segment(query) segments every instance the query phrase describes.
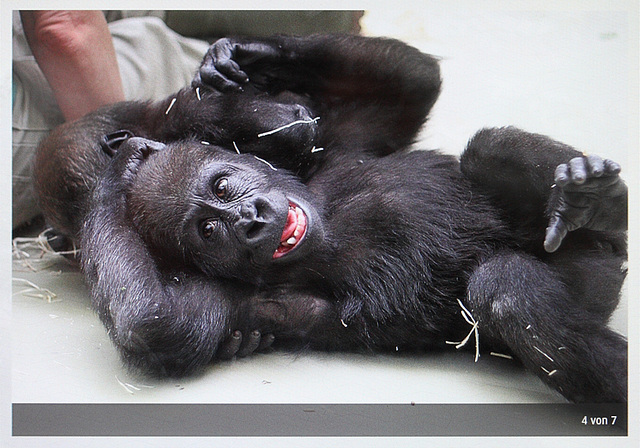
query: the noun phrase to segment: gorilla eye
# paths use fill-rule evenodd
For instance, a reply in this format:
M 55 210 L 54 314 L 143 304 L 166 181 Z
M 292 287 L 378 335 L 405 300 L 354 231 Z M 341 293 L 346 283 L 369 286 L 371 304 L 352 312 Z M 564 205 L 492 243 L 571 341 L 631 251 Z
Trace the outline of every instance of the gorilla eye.
M 225 178 L 220 178 L 215 182 L 213 191 L 215 195 L 219 198 L 225 200 L 228 194 L 228 180 Z
M 210 238 L 212 235 L 216 226 L 216 221 L 214 220 L 208 220 L 203 222 L 201 226 L 201 230 L 202 236 L 206 239 Z

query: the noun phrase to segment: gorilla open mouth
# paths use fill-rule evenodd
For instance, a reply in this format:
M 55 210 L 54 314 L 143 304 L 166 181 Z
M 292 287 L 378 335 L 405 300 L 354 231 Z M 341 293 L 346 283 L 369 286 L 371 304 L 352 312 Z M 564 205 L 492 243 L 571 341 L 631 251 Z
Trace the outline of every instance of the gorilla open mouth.
M 280 239 L 280 243 L 273 255 L 273 259 L 281 258 L 298 246 L 305 236 L 307 228 L 307 216 L 301 208 L 290 200 L 286 224 L 285 225 Z

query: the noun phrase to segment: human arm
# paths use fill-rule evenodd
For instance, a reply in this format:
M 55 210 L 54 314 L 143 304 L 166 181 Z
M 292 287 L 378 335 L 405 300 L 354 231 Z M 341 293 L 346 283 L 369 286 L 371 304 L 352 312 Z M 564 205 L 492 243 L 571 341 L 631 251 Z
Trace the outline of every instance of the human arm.
M 57 102 L 66 120 L 72 121 L 103 105 L 124 100 L 124 94 L 114 48 L 105 18 L 101 11 L 21 11 L 21 17 L 25 34 L 34 56 L 51 87 Z

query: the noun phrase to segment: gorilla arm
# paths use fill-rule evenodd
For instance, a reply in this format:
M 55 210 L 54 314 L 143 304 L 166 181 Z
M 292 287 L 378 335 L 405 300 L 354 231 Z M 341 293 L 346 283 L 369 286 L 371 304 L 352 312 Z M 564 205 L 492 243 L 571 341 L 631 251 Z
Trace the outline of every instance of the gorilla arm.
M 208 86 L 226 92 L 254 86 L 272 93 L 285 90 L 310 96 L 313 102 L 313 110 L 320 119 L 323 139 L 319 144 L 347 145 L 347 150 L 364 149 L 383 155 L 405 147 L 412 142 L 438 96 L 441 84 L 439 67 L 436 59 L 396 40 L 345 35 L 315 35 L 307 37 L 292 37 L 282 36 L 258 39 L 222 39 L 211 45 L 193 82 L 193 87 Z
M 210 47 L 192 87 L 188 87 L 159 102 L 125 102 L 107 106 L 76 121 L 65 124 L 53 131 L 38 149 L 34 168 L 35 184 L 41 207 L 50 225 L 63 234 L 75 238 L 86 209 L 86 199 L 109 159 L 99 144 L 104 136 L 125 130 L 136 136 L 162 141 L 196 138 L 233 149 L 236 143 L 240 151 L 253 153 L 279 166 L 303 175 L 319 162 L 332 158 L 340 151 L 360 157 L 361 149 L 380 155 L 405 148 L 412 141 L 439 93 L 440 77 L 437 61 L 398 41 L 350 36 L 318 36 L 303 38 L 280 37 L 256 42 L 223 39 Z M 247 85 L 244 93 L 223 93 L 205 86 L 228 90 L 225 80 L 241 73 L 235 59 L 252 77 L 251 82 L 273 90 L 284 89 L 296 91 L 269 95 L 254 94 Z M 257 135 L 299 120 L 307 122 L 306 126 L 294 126 L 259 139 Z M 325 151 L 312 153 L 314 147 L 321 148 L 330 144 L 332 156 L 325 156 Z
M 223 95 L 217 92 L 202 92 L 199 99 L 191 88 L 187 88 L 160 102 L 123 102 L 104 107 L 76 121 L 66 123 L 53 130 L 41 144 L 36 154 L 34 166 L 34 182 L 41 209 L 48 223 L 58 232 L 75 239 L 86 211 L 89 194 L 119 146 L 131 135 L 165 142 L 185 138 L 195 138 L 215 144 L 228 144 L 230 150 L 233 141 L 237 141 L 244 152 L 259 152 L 260 156 L 275 163 L 281 161 L 284 167 L 294 168 L 300 162 L 290 155 L 302 142 L 309 143 L 314 138 L 315 129 L 298 130 L 296 134 L 268 142 L 262 142 L 254 148 L 243 142 L 249 133 L 256 138 L 258 132 L 296 120 L 301 107 L 296 104 L 282 104 L 271 98 L 259 98 L 253 95 Z M 257 108 L 261 113 L 249 116 Z
M 252 333 L 243 346 L 237 333 L 227 340 L 236 316 L 231 304 L 236 297 L 251 293 L 250 288 L 242 285 L 211 281 L 195 274 L 163 272 L 130 224 L 126 222 L 124 198 L 127 185 L 146 156 L 152 151 L 161 150 L 162 144 L 138 138 L 133 138 L 123 144 L 95 188 L 86 221 L 80 233 L 80 243 L 82 248 L 81 265 L 91 290 L 93 304 L 126 364 L 148 373 L 165 376 L 179 376 L 202 368 L 217 357 L 223 358 L 251 351 L 258 347 L 259 335 Z

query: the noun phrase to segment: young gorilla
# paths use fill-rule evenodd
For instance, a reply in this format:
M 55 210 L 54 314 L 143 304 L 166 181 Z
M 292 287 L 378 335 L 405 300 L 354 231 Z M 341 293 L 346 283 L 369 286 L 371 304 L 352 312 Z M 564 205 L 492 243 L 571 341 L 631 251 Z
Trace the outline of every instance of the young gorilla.
M 178 94 L 176 118 L 160 116 L 161 106 L 128 104 L 107 109 L 53 137 L 43 148 L 41 160 L 62 157 L 62 167 L 80 163 L 79 172 L 88 174 L 93 193 L 62 180 L 62 187 L 44 186 L 43 170 L 38 177 L 41 193 L 62 199 L 48 214 L 60 230 L 80 240 L 83 267 L 95 304 L 114 341 L 129 363 L 167 374 L 183 374 L 208 363 L 217 355 L 246 354 L 260 347 L 260 334 L 275 334 L 276 339 L 328 350 L 373 349 L 377 350 L 416 349 L 444 345 L 446 340 L 460 340 L 470 329 L 459 313 L 463 304 L 478 323 L 484 349 L 509 350 L 544 381 L 574 401 L 624 401 L 626 397 L 626 341 L 605 326 L 617 302 L 624 277 L 626 212 L 626 189 L 615 163 L 582 154 L 547 138 L 508 128 L 481 131 L 470 143 L 459 165 L 455 158 L 430 151 L 406 152 L 437 96 L 440 83 L 436 61 L 396 41 L 350 37 L 317 36 L 312 38 L 275 38 L 258 41 L 222 40 L 211 46 L 193 86 L 220 101 L 264 101 L 274 107 L 283 95 L 305 103 L 296 114 L 321 118 L 314 124 L 286 128 L 301 145 L 239 145 L 241 152 L 258 152 L 273 164 L 249 154 L 236 154 L 216 127 L 222 117 L 205 118 L 215 108 L 186 90 Z M 58 155 L 61 143 L 91 154 L 92 160 Z M 178 138 L 190 135 L 177 132 L 189 123 L 190 134 L 225 145 L 227 149 Z M 111 135 L 103 145 L 116 155 L 110 164 L 95 143 L 102 134 Z M 57 207 L 79 206 L 81 220 Z M 228 112 L 244 116 L 238 128 L 248 129 L 247 110 Z M 153 140 L 115 133 L 120 128 Z M 546 216 L 552 218 L 545 239 Z M 252 92 L 231 93 L 241 86 Z M 255 95 L 253 88 L 269 93 Z

